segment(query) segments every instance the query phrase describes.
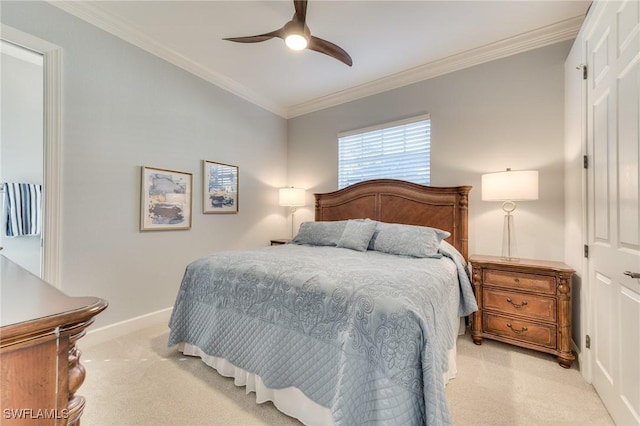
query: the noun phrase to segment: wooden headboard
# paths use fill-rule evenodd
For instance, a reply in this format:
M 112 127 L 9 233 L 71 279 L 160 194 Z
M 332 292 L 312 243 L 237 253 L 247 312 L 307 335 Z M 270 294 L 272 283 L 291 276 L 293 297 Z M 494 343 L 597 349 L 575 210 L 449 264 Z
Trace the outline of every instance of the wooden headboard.
M 369 218 L 377 221 L 434 227 L 452 233 L 447 241 L 457 248 L 466 259 L 468 255 L 468 196 L 471 186 L 446 187 L 431 187 L 394 179 L 379 179 L 361 182 L 333 192 L 315 194 L 315 221 L 331 221 L 362 218 Z

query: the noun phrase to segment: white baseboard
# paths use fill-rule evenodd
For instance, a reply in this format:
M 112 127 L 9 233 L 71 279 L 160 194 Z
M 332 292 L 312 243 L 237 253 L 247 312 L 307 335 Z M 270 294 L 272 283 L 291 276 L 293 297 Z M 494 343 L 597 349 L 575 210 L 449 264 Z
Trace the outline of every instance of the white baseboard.
M 576 360 L 578 363 L 578 369 L 581 370 L 582 364 L 582 354 L 579 347 L 578 347 L 576 343 L 572 338 L 570 342 L 572 349 L 577 356 L 576 355 Z
M 122 336 L 148 327 L 162 324 L 167 325 L 169 321 L 173 307 L 163 309 L 153 312 L 92 330 L 88 331 L 86 335 L 81 339 L 80 344 L 84 347 L 90 346 L 118 338 Z

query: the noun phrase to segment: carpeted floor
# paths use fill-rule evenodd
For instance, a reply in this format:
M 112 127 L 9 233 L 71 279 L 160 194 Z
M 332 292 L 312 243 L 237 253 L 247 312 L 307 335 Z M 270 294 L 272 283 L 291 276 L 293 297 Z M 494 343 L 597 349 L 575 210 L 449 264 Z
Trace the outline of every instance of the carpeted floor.
M 300 425 L 297 421 L 280 413 L 271 403 L 255 404 L 255 394 L 246 394 L 244 388 L 235 387 L 232 379 L 222 377 L 197 358 L 185 357 L 174 348 L 167 348 L 168 329 L 165 325 L 159 325 L 107 342 L 85 347 L 79 342 L 83 354 L 81 359 L 87 370 L 87 378 L 78 393 L 86 397 L 87 403 L 82 420 L 82 426 L 100 425 Z M 458 377 L 447 385 L 447 398 L 455 425 L 610 425 L 614 424 L 591 385 L 585 383 L 575 365 L 572 369 L 563 369 L 555 362 L 554 357 L 492 341 L 485 341 L 482 346 L 475 346 L 467 334 L 458 338 Z

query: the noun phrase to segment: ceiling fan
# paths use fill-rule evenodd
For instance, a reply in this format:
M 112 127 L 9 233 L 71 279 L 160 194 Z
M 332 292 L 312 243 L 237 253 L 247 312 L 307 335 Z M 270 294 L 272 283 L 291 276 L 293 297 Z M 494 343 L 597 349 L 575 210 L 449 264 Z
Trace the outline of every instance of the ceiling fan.
M 268 33 L 253 36 L 225 38 L 222 40 L 244 43 L 252 43 L 265 41 L 275 37 L 283 39 L 288 47 L 294 50 L 302 50 L 306 48 L 332 57 L 344 63 L 349 66 L 352 66 L 352 59 L 348 53 L 338 46 L 330 42 L 311 35 L 310 31 L 305 22 L 306 20 L 307 0 L 294 0 L 295 13 L 292 19 L 281 28 Z

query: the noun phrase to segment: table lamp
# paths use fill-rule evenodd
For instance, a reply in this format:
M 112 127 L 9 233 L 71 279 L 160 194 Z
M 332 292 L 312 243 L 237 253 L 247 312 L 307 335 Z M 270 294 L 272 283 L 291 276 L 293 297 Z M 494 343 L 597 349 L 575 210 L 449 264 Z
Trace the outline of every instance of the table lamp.
M 512 171 L 509 167 L 506 171 L 486 174 L 482 175 L 482 201 L 503 201 L 502 208 L 505 213 L 503 229 L 502 259 L 509 261 L 519 261 L 517 253 L 513 212 L 517 209 L 515 201 L 538 200 L 538 171 L 524 170 L 526 171 Z
M 290 207 L 291 217 L 291 236 L 293 239 L 294 233 L 294 215 L 297 207 L 305 206 L 306 195 L 306 191 L 304 189 L 291 187 L 281 188 L 279 191 L 279 205 L 281 206 Z

